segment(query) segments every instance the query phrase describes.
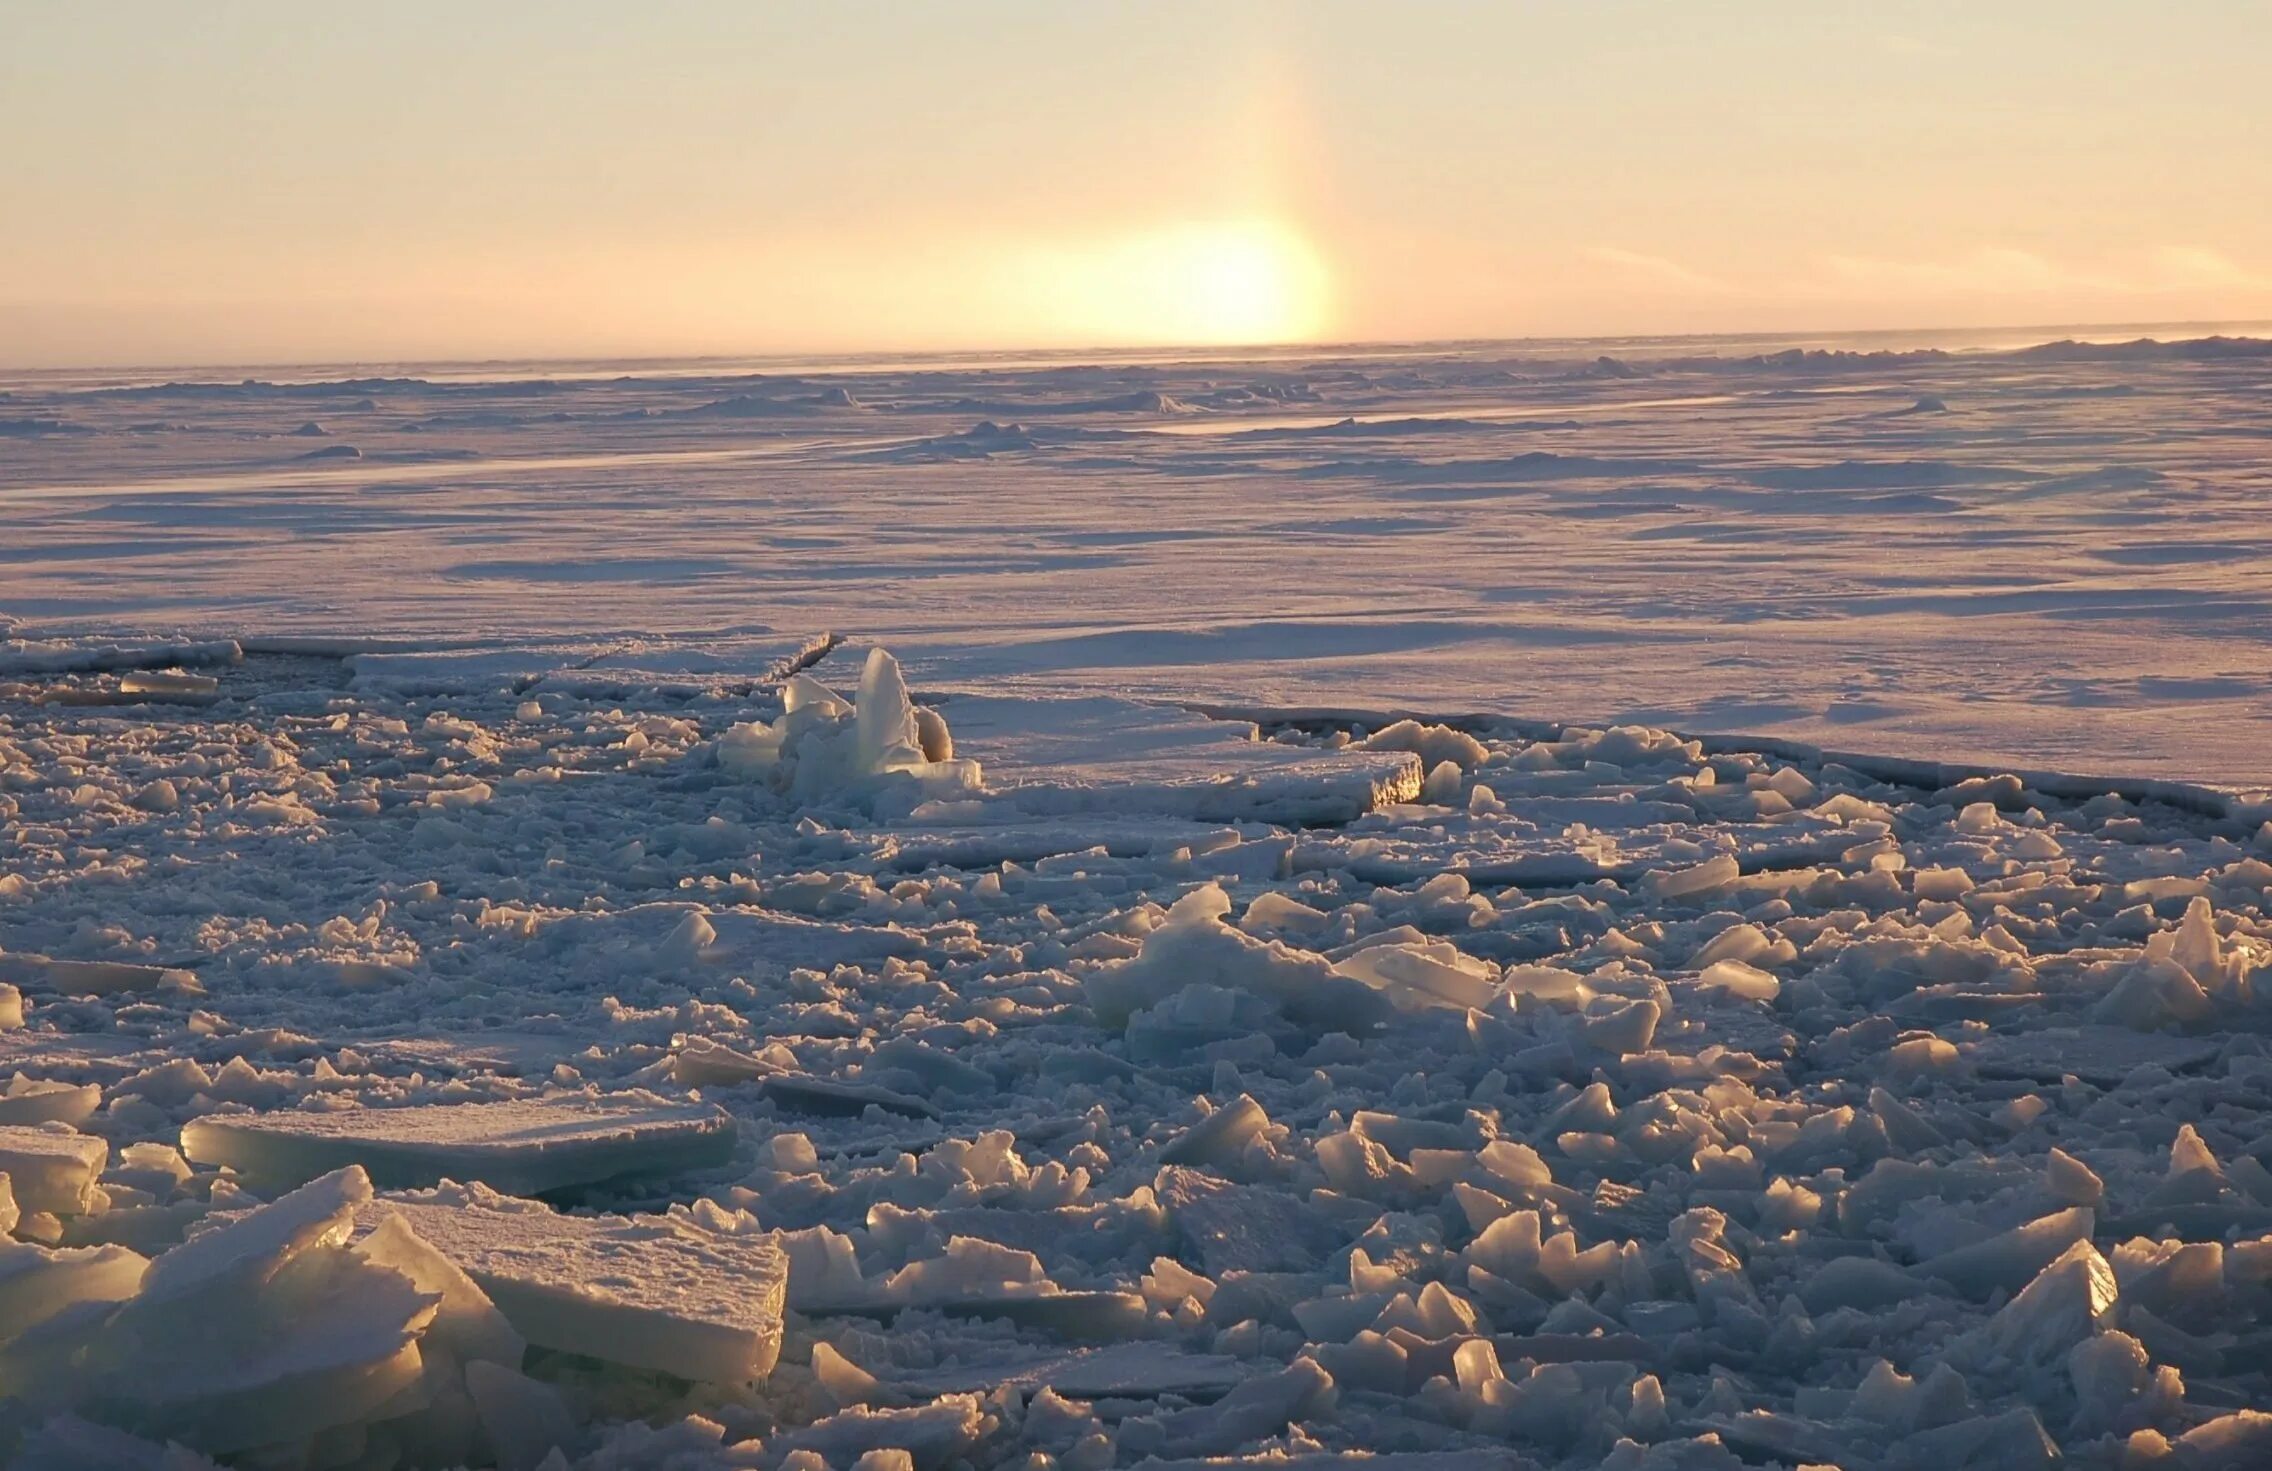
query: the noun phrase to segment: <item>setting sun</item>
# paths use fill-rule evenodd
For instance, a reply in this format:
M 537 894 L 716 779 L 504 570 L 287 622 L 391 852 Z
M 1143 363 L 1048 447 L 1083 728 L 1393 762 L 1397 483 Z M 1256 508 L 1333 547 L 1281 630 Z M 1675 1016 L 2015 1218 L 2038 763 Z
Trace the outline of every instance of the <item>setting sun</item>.
M 1091 246 L 1051 251 L 1034 261 L 1029 286 L 1038 307 L 1049 315 L 1052 334 L 1074 339 L 1201 345 L 1264 344 L 1312 339 L 1325 329 L 1330 313 L 1330 276 L 1322 257 L 1308 241 L 1289 227 L 1267 219 L 1185 223 Z

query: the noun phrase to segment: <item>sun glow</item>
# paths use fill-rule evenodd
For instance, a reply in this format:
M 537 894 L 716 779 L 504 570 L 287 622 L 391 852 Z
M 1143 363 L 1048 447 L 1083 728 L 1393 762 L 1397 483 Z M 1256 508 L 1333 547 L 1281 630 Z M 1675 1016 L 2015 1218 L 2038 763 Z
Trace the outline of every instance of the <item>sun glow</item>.
M 1089 247 L 1051 252 L 1035 262 L 1025 284 L 1049 319 L 1052 333 L 1073 341 L 1193 345 L 1265 344 L 1313 339 L 1325 329 L 1330 315 L 1330 275 L 1320 255 L 1300 234 L 1273 220 L 1237 220 L 1187 223 Z

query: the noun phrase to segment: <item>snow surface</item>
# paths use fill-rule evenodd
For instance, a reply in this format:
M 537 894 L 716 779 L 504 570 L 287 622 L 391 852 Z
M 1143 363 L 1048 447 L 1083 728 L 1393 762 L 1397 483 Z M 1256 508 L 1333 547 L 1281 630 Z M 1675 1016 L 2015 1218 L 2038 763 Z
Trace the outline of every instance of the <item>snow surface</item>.
M 2263 786 L 2269 679 L 2256 652 L 2272 612 L 2261 409 L 2272 349 L 2248 339 L 2068 343 L 1995 351 L 1743 340 L 1277 354 L 1257 361 L 891 364 L 826 373 L 655 372 L 362 378 L 27 375 L 1 386 L 0 414 L 31 429 L 0 437 L 0 613 L 27 647 L 0 653 L 0 681 L 60 659 L 98 665 L 169 640 L 204 666 L 223 638 L 552 643 L 560 677 L 751 678 L 828 630 L 886 643 L 921 687 L 1409 708 L 1777 735 L 1873 753 Z M 305 459 L 310 414 L 358 459 Z M 60 647 L 44 640 L 93 628 L 114 636 Z
M 0 1463 L 23 1466 L 1013 1468 L 1138 1466 L 1711 1468 L 2258 1467 L 2272 1457 L 2272 808 L 2264 804 L 2251 406 L 2272 358 L 2235 343 L 1992 354 L 1635 358 L 1630 369 L 1480 351 L 1374 360 L 853 373 L 842 396 L 786 379 L 212 385 L 12 393 L 88 430 L 0 445 L 0 605 L 18 617 L 0 681 Z M 268 443 L 316 415 L 363 457 L 310 462 Z

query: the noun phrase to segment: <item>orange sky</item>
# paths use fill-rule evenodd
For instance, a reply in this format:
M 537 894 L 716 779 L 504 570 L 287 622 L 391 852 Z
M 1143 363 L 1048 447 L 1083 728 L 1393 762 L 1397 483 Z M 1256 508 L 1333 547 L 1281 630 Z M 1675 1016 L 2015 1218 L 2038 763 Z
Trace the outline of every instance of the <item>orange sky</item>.
M 8 7 L 0 32 L 0 362 L 11 366 L 1179 344 L 2272 318 L 2271 9 L 2224 4 L 1640 4 L 1162 4 L 766 7 L 704 0 L 631 6 L 500 2 L 477 7 L 402 2 L 368 15 L 277 4 Z

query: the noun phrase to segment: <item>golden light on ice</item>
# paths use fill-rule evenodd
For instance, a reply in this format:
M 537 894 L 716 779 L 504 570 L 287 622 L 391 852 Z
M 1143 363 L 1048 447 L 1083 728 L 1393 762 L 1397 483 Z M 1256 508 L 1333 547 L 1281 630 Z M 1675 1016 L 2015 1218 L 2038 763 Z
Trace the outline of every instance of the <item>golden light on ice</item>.
M 1330 311 L 1330 275 L 1319 253 L 1293 229 L 1270 219 L 1185 223 L 1083 248 L 1053 251 L 1039 259 L 1026 285 L 1049 316 L 1052 333 L 1070 340 L 1191 345 L 1263 344 L 1312 339 L 1326 327 Z

